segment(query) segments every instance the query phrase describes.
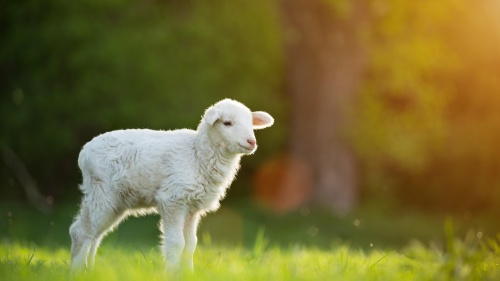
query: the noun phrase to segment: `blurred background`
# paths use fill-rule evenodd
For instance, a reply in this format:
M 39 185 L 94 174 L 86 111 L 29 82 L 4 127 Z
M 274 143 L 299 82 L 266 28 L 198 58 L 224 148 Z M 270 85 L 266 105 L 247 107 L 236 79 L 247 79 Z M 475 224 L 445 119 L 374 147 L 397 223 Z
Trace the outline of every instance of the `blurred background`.
M 223 98 L 234 98 L 252 109 L 267 111 L 277 119 L 274 126 L 256 133 L 259 144 L 258 153 L 243 159 L 242 168 L 225 201 L 219 217 L 208 217 L 216 224 L 245 224 L 248 218 L 254 218 L 255 229 L 261 224 L 302 227 L 307 237 L 330 231 L 325 243 L 342 234 L 342 228 L 360 228 L 366 224 L 359 214 L 417 212 L 430 216 L 451 215 L 466 221 L 500 214 L 500 20 L 500 1 L 432 0 L 414 2 L 391 0 L 235 0 L 133 1 L 129 0 L 47 1 L 27 0 L 23 1 L 5 1 L 0 4 L 0 205 L 4 205 L 1 224 L 13 235 L 16 204 L 48 214 L 47 223 L 53 223 L 61 208 L 67 211 L 65 230 L 77 208 L 81 177 L 77 164 L 79 149 L 96 135 L 110 130 L 126 128 L 174 129 L 196 127 L 205 108 Z M 327 215 L 315 224 L 297 223 L 315 210 Z M 402 228 L 421 229 L 430 224 L 400 219 Z M 206 222 L 207 232 L 224 231 Z M 366 232 L 372 234 L 379 229 L 375 225 Z

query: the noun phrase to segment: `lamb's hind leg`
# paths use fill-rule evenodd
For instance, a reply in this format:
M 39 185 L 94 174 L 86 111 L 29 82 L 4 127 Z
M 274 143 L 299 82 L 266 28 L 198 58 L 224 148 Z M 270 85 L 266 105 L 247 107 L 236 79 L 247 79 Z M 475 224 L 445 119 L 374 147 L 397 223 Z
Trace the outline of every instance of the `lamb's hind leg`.
M 125 212 L 121 211 L 112 210 L 108 210 L 106 215 L 102 218 L 101 218 L 100 222 L 96 227 L 96 238 L 92 240 L 92 244 L 90 248 L 89 255 L 89 268 L 93 268 L 96 254 L 98 248 L 103 238 L 110 232 L 125 218 L 126 214 Z
M 90 247 L 91 247 L 92 243 L 91 239 L 89 239 L 88 230 L 88 220 L 85 218 L 88 216 L 81 211 L 76 218 L 69 230 L 72 242 L 71 247 L 71 274 L 73 275 L 80 272 L 84 270 L 86 266 L 86 262 Z
M 80 272 L 87 267 L 87 259 L 90 253 L 89 267 L 93 266 L 95 254 L 102 238 L 107 232 L 123 218 L 123 211 L 118 211 L 113 204 L 109 204 L 109 202 L 101 202 L 88 197 L 84 198 L 80 212 L 70 228 L 70 233 L 72 241 L 71 256 L 71 270 L 72 274 Z

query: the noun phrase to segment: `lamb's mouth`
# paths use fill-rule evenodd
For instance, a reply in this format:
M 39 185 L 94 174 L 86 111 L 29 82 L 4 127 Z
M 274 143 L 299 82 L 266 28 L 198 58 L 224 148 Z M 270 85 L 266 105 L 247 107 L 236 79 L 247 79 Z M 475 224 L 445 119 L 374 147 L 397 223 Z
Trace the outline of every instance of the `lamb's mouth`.
M 240 144 L 238 145 L 248 151 L 250 151 L 254 150 L 255 146 L 250 147 L 244 146 Z

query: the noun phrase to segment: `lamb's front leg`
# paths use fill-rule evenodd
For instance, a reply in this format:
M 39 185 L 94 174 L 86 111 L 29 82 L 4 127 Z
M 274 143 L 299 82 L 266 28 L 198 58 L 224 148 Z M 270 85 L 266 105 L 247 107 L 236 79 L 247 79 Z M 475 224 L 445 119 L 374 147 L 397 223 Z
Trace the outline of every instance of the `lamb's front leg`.
M 186 266 L 188 268 L 192 271 L 194 270 L 193 259 L 194 252 L 196 248 L 197 244 L 197 236 L 196 234 L 200 216 L 198 213 L 194 212 L 189 214 L 186 219 L 184 228 L 185 246 L 183 254 L 183 262 Z
M 163 241 L 162 250 L 165 260 L 165 271 L 173 272 L 179 270 L 181 256 L 185 245 L 183 230 L 187 213 L 186 208 L 177 204 L 169 202 L 158 202 L 158 211 L 161 216 L 161 224 L 160 229 L 163 233 Z

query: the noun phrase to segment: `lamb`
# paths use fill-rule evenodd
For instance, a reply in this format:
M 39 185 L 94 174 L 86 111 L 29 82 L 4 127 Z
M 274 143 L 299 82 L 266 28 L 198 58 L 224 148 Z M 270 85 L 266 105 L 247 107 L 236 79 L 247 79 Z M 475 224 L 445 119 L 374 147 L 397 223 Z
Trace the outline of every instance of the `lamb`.
M 78 162 L 84 180 L 80 186 L 83 196 L 80 209 L 69 230 L 72 242 L 71 249 L 71 273 L 75 274 L 93 266 L 96 252 L 102 238 L 129 215 L 143 215 L 156 212 L 161 216 L 160 229 L 163 234 L 162 252 L 165 259 L 165 271 L 175 271 L 184 267 L 193 270 L 193 256 L 197 243 L 196 230 L 201 217 L 208 212 L 217 210 L 238 170 L 241 156 L 254 153 L 257 147 L 253 129 L 262 129 L 272 125 L 275 121 L 267 112 L 252 112 L 243 104 L 230 99 L 223 99 L 207 109 L 196 131 L 187 129 L 164 131 L 141 129 L 118 130 L 101 134 L 85 144 L 79 155 Z

